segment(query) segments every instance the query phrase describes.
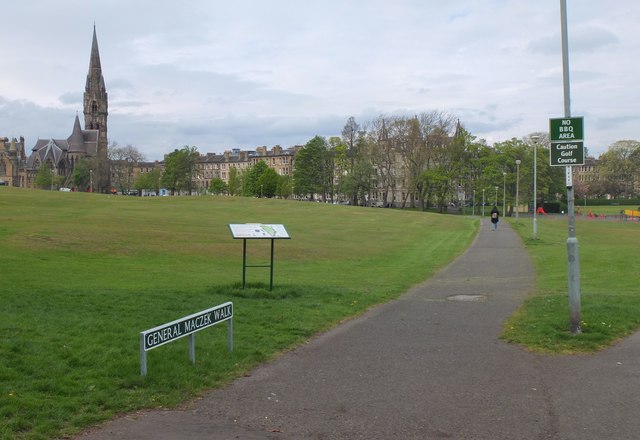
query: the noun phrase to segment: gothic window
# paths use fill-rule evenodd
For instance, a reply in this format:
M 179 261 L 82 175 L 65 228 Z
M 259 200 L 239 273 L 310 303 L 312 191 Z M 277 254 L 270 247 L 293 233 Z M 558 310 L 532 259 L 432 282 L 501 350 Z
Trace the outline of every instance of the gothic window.
M 91 112 L 92 110 L 92 116 L 96 117 L 95 116 L 97 113 L 97 104 L 94 100 L 92 103 Z
M 2 176 L 6 175 L 6 165 L 4 161 L 2 160 L 0 160 L 0 176 Z

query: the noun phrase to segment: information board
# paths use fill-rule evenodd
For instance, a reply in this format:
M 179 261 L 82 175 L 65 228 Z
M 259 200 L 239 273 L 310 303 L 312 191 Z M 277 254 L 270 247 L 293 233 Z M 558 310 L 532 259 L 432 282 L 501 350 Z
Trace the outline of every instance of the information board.
M 249 223 L 244 224 L 229 224 L 230 231 L 234 239 L 289 239 L 290 237 L 283 224 L 271 224 Z

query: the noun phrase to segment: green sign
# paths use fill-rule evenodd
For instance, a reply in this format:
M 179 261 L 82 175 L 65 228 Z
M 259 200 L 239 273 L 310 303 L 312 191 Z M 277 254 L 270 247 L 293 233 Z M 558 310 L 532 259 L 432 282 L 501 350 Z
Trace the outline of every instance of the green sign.
M 584 154 L 583 141 L 577 142 L 568 142 L 564 143 L 556 142 L 551 142 L 551 166 L 563 166 L 584 165 Z
M 551 143 L 550 156 L 550 166 L 571 166 L 584 164 L 584 142 L 583 117 L 576 117 L 574 118 L 556 118 L 550 119 L 550 139 Z
M 583 117 L 576 117 L 574 118 L 560 118 L 550 119 L 550 138 L 551 142 L 567 142 L 584 140 L 583 131 Z

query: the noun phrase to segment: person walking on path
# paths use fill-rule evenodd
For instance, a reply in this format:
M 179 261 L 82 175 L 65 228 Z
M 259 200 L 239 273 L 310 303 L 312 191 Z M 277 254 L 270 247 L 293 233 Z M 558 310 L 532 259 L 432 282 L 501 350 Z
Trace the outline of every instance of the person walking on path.
M 493 228 L 494 231 L 496 231 L 498 226 L 499 218 L 500 214 L 499 211 L 496 206 L 493 206 L 490 216 L 491 216 L 491 221 Z

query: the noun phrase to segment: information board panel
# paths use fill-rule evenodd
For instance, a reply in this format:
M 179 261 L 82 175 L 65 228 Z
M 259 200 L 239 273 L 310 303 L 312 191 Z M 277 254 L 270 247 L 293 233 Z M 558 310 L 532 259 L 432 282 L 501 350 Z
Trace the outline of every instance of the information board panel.
M 290 237 L 283 224 L 271 224 L 249 223 L 244 224 L 229 224 L 230 231 L 234 239 L 289 239 Z

